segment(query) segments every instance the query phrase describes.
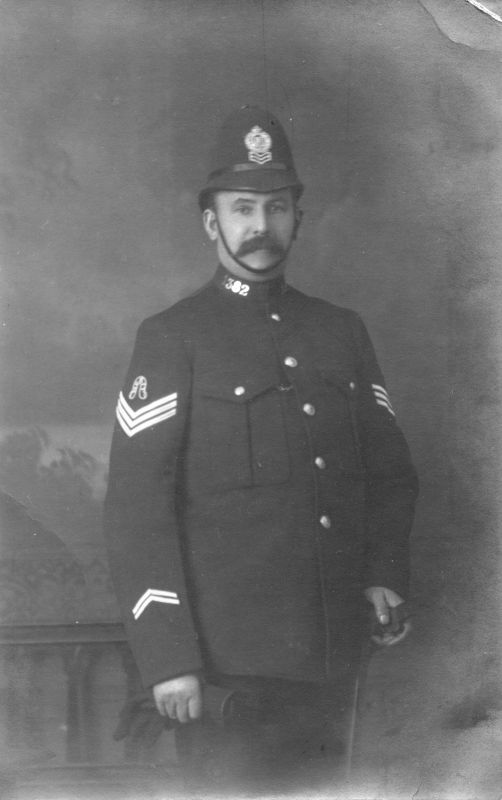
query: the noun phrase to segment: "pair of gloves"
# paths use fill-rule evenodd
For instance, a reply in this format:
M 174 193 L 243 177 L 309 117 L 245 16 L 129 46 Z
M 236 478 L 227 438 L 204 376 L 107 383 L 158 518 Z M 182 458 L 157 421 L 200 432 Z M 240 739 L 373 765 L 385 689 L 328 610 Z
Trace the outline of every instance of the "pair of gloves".
M 146 751 L 154 745 L 163 731 L 172 729 L 178 723 L 167 716 L 162 716 L 157 712 L 151 689 L 137 692 L 128 700 L 120 713 L 118 724 L 113 737 L 117 742 L 129 738 L 129 744 L 132 749 Z M 252 716 L 260 713 L 260 697 L 243 697 L 242 692 L 209 684 L 203 686 L 203 705 L 205 719 L 223 727 L 236 711 L 236 702 L 239 701 L 239 714 L 248 714 Z M 370 615 L 371 626 L 370 637 L 375 644 L 384 644 L 387 636 L 399 638 L 409 624 L 410 610 L 407 603 L 403 603 L 391 609 L 389 623 L 384 626 L 379 622 L 373 610 Z
M 131 747 L 138 746 L 142 751 L 153 746 L 162 732 L 173 728 L 178 723 L 166 716 L 161 716 L 157 711 L 151 690 L 147 689 L 132 696 L 126 703 L 120 713 L 117 727 L 113 735 L 114 740 L 120 741 L 128 737 Z M 223 688 L 208 684 L 203 689 L 204 714 L 206 718 L 219 725 L 223 725 L 233 715 L 236 692 L 227 688 Z

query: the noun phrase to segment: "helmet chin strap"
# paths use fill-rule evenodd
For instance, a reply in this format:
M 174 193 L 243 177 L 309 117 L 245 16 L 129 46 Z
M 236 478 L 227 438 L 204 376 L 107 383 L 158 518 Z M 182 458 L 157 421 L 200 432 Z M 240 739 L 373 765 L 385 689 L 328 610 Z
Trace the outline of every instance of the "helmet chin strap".
M 236 254 L 232 252 L 227 242 L 220 225 L 216 213 L 215 215 L 215 220 L 219 235 L 226 251 L 230 258 L 237 263 L 240 267 L 249 272 L 256 275 L 269 273 L 276 269 L 287 257 L 292 244 L 292 238 L 287 248 L 279 258 L 278 260 L 267 267 L 263 268 L 255 268 L 250 266 L 240 259 Z

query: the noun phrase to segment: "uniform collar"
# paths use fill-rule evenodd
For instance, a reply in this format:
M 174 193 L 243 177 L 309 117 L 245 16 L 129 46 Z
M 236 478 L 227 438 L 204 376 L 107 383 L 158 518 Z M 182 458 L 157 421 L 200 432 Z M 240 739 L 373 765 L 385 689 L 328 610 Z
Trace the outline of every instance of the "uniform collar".
M 229 272 L 220 264 L 217 269 L 212 281 L 213 285 L 226 295 L 242 302 L 252 302 L 267 301 L 280 296 L 288 289 L 283 275 L 263 282 L 247 281 L 234 275 Z

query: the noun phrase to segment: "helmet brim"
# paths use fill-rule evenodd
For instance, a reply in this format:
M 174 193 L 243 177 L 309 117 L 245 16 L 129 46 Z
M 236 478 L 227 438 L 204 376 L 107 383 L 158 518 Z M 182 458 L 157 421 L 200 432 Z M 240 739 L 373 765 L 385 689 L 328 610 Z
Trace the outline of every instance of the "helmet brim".
M 267 193 L 289 188 L 296 190 L 297 198 L 303 191 L 303 187 L 294 170 L 261 167 L 242 171 L 230 170 L 210 176 L 206 185 L 199 194 L 199 205 L 203 211 L 207 206 L 207 197 L 216 191 L 242 191 L 262 193 Z

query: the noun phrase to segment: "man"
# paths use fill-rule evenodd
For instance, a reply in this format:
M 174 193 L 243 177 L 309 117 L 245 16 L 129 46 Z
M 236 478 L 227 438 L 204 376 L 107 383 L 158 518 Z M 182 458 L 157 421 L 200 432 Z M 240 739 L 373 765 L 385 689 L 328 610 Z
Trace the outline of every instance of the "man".
M 406 595 L 408 575 L 408 541 L 417 489 L 416 476 L 366 330 L 356 313 L 304 295 L 284 282 L 285 263 L 302 218 L 298 203 L 302 191 L 285 134 L 277 118 L 259 108 L 243 107 L 224 122 L 216 147 L 208 180 L 199 198 L 205 231 L 216 247 L 219 265 L 211 282 L 193 295 L 141 324 L 132 360 L 118 403 L 106 507 L 106 524 L 111 567 L 131 646 L 145 686 L 152 687 L 158 712 L 178 721 L 178 747 L 184 771 L 216 785 L 250 786 L 256 777 L 269 785 L 293 775 L 323 775 L 333 756 L 333 719 L 354 683 L 369 600 L 383 626 Z M 226 729 L 216 728 L 204 715 L 204 688 L 208 683 L 237 690 L 241 703 Z M 381 643 L 394 644 L 405 630 L 383 633 Z

